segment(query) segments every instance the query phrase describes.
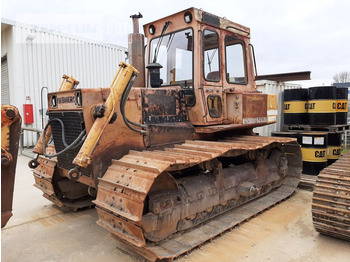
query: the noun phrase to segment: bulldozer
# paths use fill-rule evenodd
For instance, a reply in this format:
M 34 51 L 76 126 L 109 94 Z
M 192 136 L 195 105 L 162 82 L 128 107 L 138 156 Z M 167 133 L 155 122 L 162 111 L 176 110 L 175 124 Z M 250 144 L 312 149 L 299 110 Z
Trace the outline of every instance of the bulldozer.
M 254 134 L 253 128 L 276 122 L 276 96 L 262 93 L 257 90 L 255 80 L 262 79 L 283 81 L 309 79 L 311 72 L 303 72 L 258 76 L 255 61 L 254 49 L 250 42 L 250 28 L 241 25 L 196 8 L 190 8 L 144 25 L 144 35 L 139 33 L 139 21 L 141 14 L 131 16 L 135 30 L 129 37 L 129 64 L 121 63 L 110 88 L 77 88 L 77 79 L 65 76 L 58 92 L 48 93 L 48 110 L 49 120 L 34 150 L 38 157 L 28 164 L 33 170 L 36 187 L 42 190 L 44 197 L 63 209 L 76 210 L 95 204 L 99 218 L 97 223 L 109 231 L 121 245 L 151 261 L 162 260 L 172 260 L 246 221 L 291 196 L 299 183 L 302 166 L 301 147 L 294 138 L 264 137 Z

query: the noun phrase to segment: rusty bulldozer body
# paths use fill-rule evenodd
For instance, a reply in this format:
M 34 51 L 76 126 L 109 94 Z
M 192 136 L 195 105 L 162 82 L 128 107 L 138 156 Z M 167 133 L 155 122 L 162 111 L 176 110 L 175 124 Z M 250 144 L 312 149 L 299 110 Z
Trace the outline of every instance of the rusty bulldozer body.
M 276 122 L 276 98 L 256 91 L 252 49 L 249 41 L 251 32 L 248 28 L 194 8 L 183 11 L 145 25 L 144 29 L 148 42 L 147 47 L 148 75 L 145 74 L 143 47 L 143 36 L 137 32 L 129 36 L 130 63 L 138 68 L 122 63 L 111 88 L 89 89 L 76 89 L 73 84 L 67 89 L 48 94 L 50 120 L 35 150 L 40 156 L 29 164 L 34 170 L 35 186 L 42 190 L 45 197 L 62 208 L 75 209 L 95 204 L 99 215 L 98 224 L 110 231 L 112 236 L 129 248 L 150 260 L 172 259 L 200 245 L 227 230 L 256 215 L 288 197 L 293 193 L 298 183 L 301 170 L 301 156 L 300 147 L 294 139 L 254 136 L 252 128 Z M 52 132 L 54 145 L 46 145 Z M 133 17 L 136 29 L 140 15 Z

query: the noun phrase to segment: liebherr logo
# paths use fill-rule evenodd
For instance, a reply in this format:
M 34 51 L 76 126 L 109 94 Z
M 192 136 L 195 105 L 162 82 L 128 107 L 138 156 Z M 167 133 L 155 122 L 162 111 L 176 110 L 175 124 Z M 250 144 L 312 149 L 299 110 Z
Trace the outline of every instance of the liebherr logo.
M 75 101 L 75 97 L 73 96 L 69 96 L 67 97 L 59 97 L 57 100 L 59 101 L 57 102 L 61 104 L 66 103 L 74 103 Z

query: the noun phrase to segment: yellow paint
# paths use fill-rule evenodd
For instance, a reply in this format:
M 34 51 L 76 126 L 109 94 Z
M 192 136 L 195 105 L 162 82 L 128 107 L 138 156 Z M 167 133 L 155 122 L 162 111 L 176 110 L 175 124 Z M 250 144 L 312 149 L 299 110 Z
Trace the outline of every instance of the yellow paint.
M 277 110 L 278 108 L 277 95 L 272 94 L 268 94 L 267 101 L 267 110 Z
M 336 112 L 348 112 L 348 100 L 337 100 L 336 103 Z
M 284 102 L 284 113 L 307 113 L 307 101 L 287 101 L 289 102 Z
M 267 99 L 267 123 L 275 123 L 277 122 L 278 106 L 277 95 L 272 94 L 268 94 Z
M 62 77 L 63 78 L 62 82 L 58 91 L 63 91 L 72 90 L 75 86 L 79 84 L 79 81 L 78 81 L 71 76 L 68 76 L 64 74 Z
M 328 151 L 327 158 L 330 159 L 339 159 L 341 157 L 342 153 L 342 147 L 340 146 L 328 146 Z
M 42 132 L 33 150 L 34 153 L 41 155 L 43 154 L 43 132 Z M 52 131 L 51 126 L 49 126 L 46 131 L 45 142 L 45 146 L 47 147 L 49 141 L 52 134 Z
M 118 71 L 111 85 L 110 89 L 111 91 L 105 103 L 105 112 L 103 117 L 96 119 L 86 139 L 79 152 L 73 161 L 73 163 L 81 167 L 87 168 L 86 167 L 91 164 L 91 156 L 95 147 L 97 144 L 106 126 L 109 122 L 113 115 L 115 111 L 116 105 L 120 103 L 121 97 L 125 89 L 128 85 L 132 77 L 135 73 L 138 74 L 138 71 L 133 67 L 125 63 L 120 63 Z
M 302 159 L 303 161 L 312 162 L 326 162 L 327 160 L 327 149 L 325 148 L 306 148 L 302 147 L 301 149 L 302 153 Z
M 336 111 L 336 100 L 309 100 L 308 103 L 308 113 L 335 113 Z

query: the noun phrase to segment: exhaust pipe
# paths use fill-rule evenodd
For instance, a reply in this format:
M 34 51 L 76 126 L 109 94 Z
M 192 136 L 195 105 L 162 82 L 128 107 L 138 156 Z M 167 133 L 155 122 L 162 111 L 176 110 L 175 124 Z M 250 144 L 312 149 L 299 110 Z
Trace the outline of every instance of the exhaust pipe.
M 138 13 L 140 14 L 131 15 L 130 18 L 132 18 L 133 24 L 133 33 L 129 34 L 128 36 L 128 40 L 129 62 L 132 66 L 138 70 L 139 74 L 139 75 L 136 79 L 134 85 L 136 87 L 145 87 L 145 68 L 144 39 L 144 35 L 139 33 L 139 18 L 143 18 L 142 14 Z

